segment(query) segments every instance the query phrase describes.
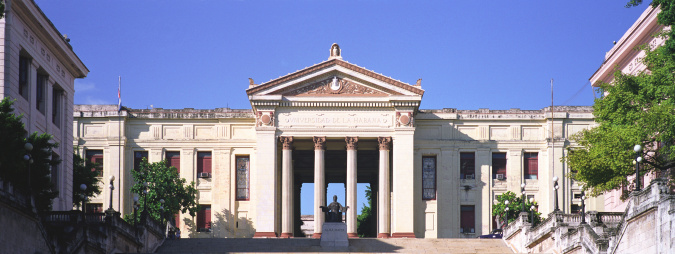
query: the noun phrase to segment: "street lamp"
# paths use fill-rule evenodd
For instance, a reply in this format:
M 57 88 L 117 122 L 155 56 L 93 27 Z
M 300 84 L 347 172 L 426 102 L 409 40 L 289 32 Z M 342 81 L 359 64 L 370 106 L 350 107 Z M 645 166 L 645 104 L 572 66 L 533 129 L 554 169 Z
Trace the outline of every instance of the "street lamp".
M 554 191 L 555 195 L 554 197 L 555 207 L 554 212 L 555 212 L 559 211 L 558 200 L 558 191 L 559 187 L 558 182 L 558 177 L 556 176 L 553 177 L 554 187 Z
M 32 144 L 27 142 L 26 144 L 25 142 L 24 148 L 26 151 L 26 153 L 23 158 L 24 158 L 24 160 L 28 162 L 27 166 L 28 172 L 28 185 L 29 193 L 32 193 L 31 182 L 31 164 L 33 163 L 33 159 L 31 153 L 33 146 Z
M 113 211 L 114 213 L 113 204 L 113 196 L 114 184 L 115 176 L 113 175 L 111 175 L 109 179 L 110 197 L 110 205 L 108 211 L 112 213 Z
M 524 183 L 522 183 L 521 185 L 521 189 L 522 199 L 521 197 L 522 205 L 522 212 L 526 212 L 525 205 L 525 188 L 526 184 Z
M 581 207 L 582 211 L 581 218 L 581 224 L 585 224 L 586 223 L 585 216 L 585 201 L 586 197 L 584 191 L 585 190 L 582 190 L 581 195 Z
M 508 201 L 510 200 L 505 200 L 504 203 L 506 207 L 505 210 L 506 217 L 505 215 L 506 226 L 508 226 L 509 214 L 509 208 L 508 206 L 510 202 Z
M 84 193 L 81 194 L 82 200 L 82 210 L 84 214 L 86 211 L 86 199 L 87 197 L 85 192 L 87 188 L 87 185 L 85 184 L 81 184 L 80 186 L 80 190 Z
M 133 202 L 133 207 L 134 218 L 133 220 L 135 226 L 137 223 L 137 217 L 138 203 L 139 199 L 137 195 L 136 194 L 133 198 L 134 204 Z
M 141 215 L 141 222 L 143 222 L 144 223 L 147 217 L 147 208 L 148 210 L 147 203 L 147 194 L 148 182 L 143 182 L 143 187 L 144 185 L 143 192 L 143 207 L 144 209 Z
M 633 150 L 635 151 L 636 155 L 635 164 L 636 178 L 636 189 L 634 190 L 638 191 L 641 189 L 640 185 L 641 185 L 640 181 L 639 170 L 639 165 L 642 160 L 641 154 L 642 148 L 642 146 L 638 144 L 639 145 L 635 145 Z
M 531 213 L 530 211 L 531 215 L 531 222 L 534 227 L 535 222 L 534 217 L 535 219 L 534 214 L 535 206 L 533 205 L 531 205 L 530 209 Z

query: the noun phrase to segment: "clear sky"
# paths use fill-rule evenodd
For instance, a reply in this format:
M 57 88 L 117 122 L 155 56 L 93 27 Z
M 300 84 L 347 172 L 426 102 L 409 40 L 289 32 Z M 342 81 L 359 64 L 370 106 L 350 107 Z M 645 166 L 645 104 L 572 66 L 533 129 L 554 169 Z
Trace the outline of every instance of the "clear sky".
M 594 97 L 588 80 L 604 60 L 604 55 L 646 9 L 650 0 L 638 7 L 623 8 L 627 0 L 556 1 L 423 1 L 314 1 L 142 0 L 93 1 L 89 0 L 35 0 L 61 33 L 69 35 L 74 50 L 91 71 L 87 78 L 75 81 L 75 104 L 117 104 L 117 76 L 122 76 L 122 105 L 133 108 L 195 108 L 204 109 L 224 107 L 250 109 L 245 90 L 251 77 L 259 84 L 326 60 L 332 43 L 339 43 L 344 60 L 410 84 L 421 78 L 425 92 L 421 108 L 494 109 L 541 109 L 551 104 L 550 80 L 554 78 L 554 105 L 592 105 Z M 302 214 L 312 214 L 311 188 L 303 187 Z

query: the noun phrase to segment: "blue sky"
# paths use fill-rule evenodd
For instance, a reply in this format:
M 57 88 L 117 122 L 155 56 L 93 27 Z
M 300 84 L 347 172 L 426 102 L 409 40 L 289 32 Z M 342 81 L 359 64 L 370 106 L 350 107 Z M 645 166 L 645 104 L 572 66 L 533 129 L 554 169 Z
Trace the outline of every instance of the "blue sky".
M 327 60 L 331 43 L 339 43 L 344 60 L 410 84 L 421 78 L 425 93 L 421 108 L 494 109 L 540 109 L 550 105 L 550 80 L 554 79 L 554 105 L 592 105 L 594 97 L 588 79 L 603 61 L 604 55 L 646 9 L 648 2 L 638 7 L 624 8 L 626 0 L 619 1 L 599 0 L 578 2 L 562 1 L 424 1 L 424 5 L 415 1 L 254 1 L 203 0 L 199 1 L 153 0 L 135 1 L 35 0 L 59 30 L 70 38 L 74 50 L 91 71 L 87 78 L 76 81 L 75 104 L 117 104 L 117 76 L 122 76 L 123 105 L 133 108 L 159 107 L 164 108 L 251 108 L 245 93 L 249 77 L 260 83 Z M 304 188 L 302 214 L 311 214 L 311 188 Z

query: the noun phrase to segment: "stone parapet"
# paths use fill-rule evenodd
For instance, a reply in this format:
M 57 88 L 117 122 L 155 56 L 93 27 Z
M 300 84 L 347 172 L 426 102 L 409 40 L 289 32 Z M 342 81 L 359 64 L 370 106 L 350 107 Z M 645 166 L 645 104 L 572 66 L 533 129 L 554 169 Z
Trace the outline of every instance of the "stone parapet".
M 504 240 L 513 251 L 526 253 L 538 252 L 571 253 L 575 252 L 590 253 L 675 253 L 675 246 L 672 235 L 673 229 L 672 225 L 675 221 L 675 197 L 668 187 L 668 180 L 659 178 L 642 190 L 631 193 L 625 213 L 589 211 L 585 215 L 586 223 L 581 223 L 581 214 L 564 214 L 560 212 L 553 212 L 538 225 L 532 226 L 522 214 L 516 221 L 504 228 Z

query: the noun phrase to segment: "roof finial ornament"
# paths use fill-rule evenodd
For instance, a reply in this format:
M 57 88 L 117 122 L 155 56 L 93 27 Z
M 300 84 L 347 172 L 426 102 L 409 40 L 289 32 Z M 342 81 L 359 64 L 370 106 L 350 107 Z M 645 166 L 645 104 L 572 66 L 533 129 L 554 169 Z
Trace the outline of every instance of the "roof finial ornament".
M 335 59 L 333 58 L 342 59 L 341 54 L 341 50 L 338 44 L 337 43 L 333 43 L 330 50 L 330 55 L 329 59 Z
M 421 84 L 422 78 L 421 78 L 419 79 L 418 79 L 415 85 L 416 86 L 421 86 Z
M 249 88 L 256 86 L 258 84 L 255 84 L 253 79 L 252 78 L 248 78 L 249 80 Z

